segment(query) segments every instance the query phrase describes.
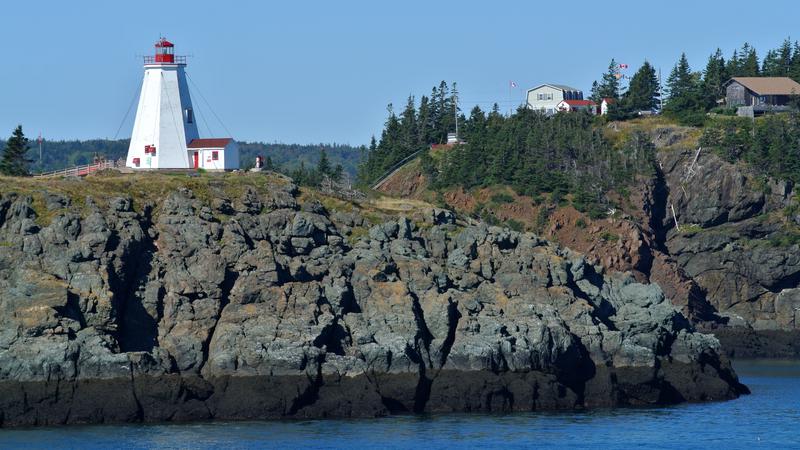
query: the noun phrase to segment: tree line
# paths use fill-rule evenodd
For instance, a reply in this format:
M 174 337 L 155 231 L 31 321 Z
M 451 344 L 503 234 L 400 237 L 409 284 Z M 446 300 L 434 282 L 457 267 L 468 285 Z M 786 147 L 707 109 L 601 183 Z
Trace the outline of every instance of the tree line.
M 457 99 L 458 93 L 456 83 L 450 86 L 443 80 L 438 87 L 433 87 L 430 96 L 421 96 L 418 107 L 414 96 L 409 96 L 404 109 L 399 115 L 395 114 L 392 104 L 388 105 L 388 116 L 379 140 L 372 138 L 368 147 L 364 149 L 357 172 L 358 181 L 363 185 L 368 185 L 375 181 L 395 165 L 412 154 L 425 150 L 432 144 L 442 144 L 446 142 L 448 133 L 455 131 L 456 114 L 459 114 L 459 121 L 465 121 L 464 116 L 457 110 Z
M 426 153 L 422 159 L 423 169 L 431 181 L 435 190 L 459 185 L 467 188 L 500 185 L 509 185 L 519 194 L 542 198 L 545 193 L 550 203 L 562 203 L 570 193 L 573 206 L 593 216 L 602 215 L 611 204 L 607 195 L 610 191 L 624 192 L 639 175 L 650 175 L 654 174 L 655 147 L 645 135 L 635 132 L 619 146 L 615 146 L 604 137 L 591 114 L 585 112 L 556 114 L 551 116 L 522 107 L 512 114 L 505 117 L 496 106 L 487 114 L 478 107 L 473 108 L 463 127 L 464 142 L 437 155 Z
M 389 107 L 389 114 L 379 141 L 373 139 L 364 156 L 358 170 L 359 183 L 369 185 L 409 155 L 420 152 L 422 167 L 434 191 L 458 185 L 467 188 L 500 184 L 512 186 L 519 194 L 535 196 L 546 194 L 556 203 L 561 202 L 569 193 L 576 208 L 595 215 L 603 213 L 609 204 L 607 193 L 612 190 L 624 190 L 639 174 L 652 174 L 655 149 L 649 139 L 637 132 L 620 146 L 615 146 L 604 137 L 600 128 L 595 126 L 596 118 L 588 113 L 561 113 L 549 116 L 522 106 L 509 116 L 501 114 L 497 105 L 487 113 L 477 106 L 471 110 L 469 118 L 459 113 L 459 127 L 461 143 L 441 151 L 431 148 L 431 144 L 445 143 L 447 133 L 455 130 L 455 124 L 446 120 L 437 121 L 430 116 L 431 99 L 423 96 L 418 105 L 410 96 L 403 112 L 398 116 Z M 448 95 L 440 95 L 448 92 L 446 83 L 442 82 L 433 92 L 439 94 L 434 111 L 443 111 L 455 120 L 454 94 L 451 89 Z
M 686 125 L 702 126 L 706 119 L 706 113 L 713 111 L 728 113 L 717 102 L 725 96 L 725 82 L 734 77 L 755 77 L 759 76 L 788 77 L 800 83 L 800 44 L 787 38 L 776 48 L 768 50 L 762 60 L 752 45 L 745 43 L 726 59 L 719 48 L 709 56 L 704 68 L 699 71 L 693 71 L 684 52 L 671 70 L 662 87 L 656 69 L 646 60 L 630 79 L 626 89 L 621 82 L 626 78 L 621 74 L 620 65 L 612 59 L 608 69 L 592 86 L 590 97 L 598 104 L 604 97 L 612 99 L 609 116 L 613 121 L 634 117 L 641 111 L 653 111 L 660 108 L 663 95 L 663 114 L 673 118 Z
M 744 161 L 761 174 L 784 180 L 788 180 L 796 184 L 800 183 L 800 115 L 791 112 L 791 114 L 769 115 L 754 121 L 747 118 L 735 118 L 710 122 L 704 129 L 700 144 L 704 148 L 711 148 L 730 162 Z

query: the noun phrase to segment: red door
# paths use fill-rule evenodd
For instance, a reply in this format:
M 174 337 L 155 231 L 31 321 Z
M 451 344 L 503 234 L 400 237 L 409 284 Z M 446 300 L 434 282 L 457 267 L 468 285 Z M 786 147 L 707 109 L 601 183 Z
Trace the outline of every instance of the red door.
M 193 152 L 193 167 L 195 168 L 199 168 L 199 153 L 197 152 Z

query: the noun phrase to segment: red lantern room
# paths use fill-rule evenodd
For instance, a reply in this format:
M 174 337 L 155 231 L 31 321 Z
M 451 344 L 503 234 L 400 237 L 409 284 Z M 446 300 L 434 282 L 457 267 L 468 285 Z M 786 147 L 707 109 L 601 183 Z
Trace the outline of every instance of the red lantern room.
M 174 45 L 162 37 L 155 45 L 155 63 L 175 63 L 174 49 Z

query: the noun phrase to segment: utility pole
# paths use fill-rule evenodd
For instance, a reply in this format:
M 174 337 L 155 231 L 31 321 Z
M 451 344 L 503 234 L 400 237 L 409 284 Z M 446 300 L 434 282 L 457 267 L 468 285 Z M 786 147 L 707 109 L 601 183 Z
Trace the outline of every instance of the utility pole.
M 39 151 L 39 165 L 41 169 L 42 163 L 42 141 L 43 141 L 41 132 L 40 132 L 37 141 L 38 139 Z

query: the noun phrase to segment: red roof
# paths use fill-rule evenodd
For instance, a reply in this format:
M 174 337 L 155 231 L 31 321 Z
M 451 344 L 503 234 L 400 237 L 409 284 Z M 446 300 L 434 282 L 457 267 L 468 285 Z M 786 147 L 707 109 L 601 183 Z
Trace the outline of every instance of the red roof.
M 204 139 L 197 138 L 199 139 L 194 139 L 188 144 L 188 148 L 223 148 L 234 140 L 231 138 L 202 138 Z
M 166 38 L 160 38 L 155 45 L 155 47 L 174 47 L 174 45 L 170 42 L 165 39 Z
M 594 102 L 589 100 L 563 100 L 563 102 L 571 106 L 590 106 L 594 105 Z
M 612 98 L 603 98 L 602 100 L 606 102 L 608 104 L 610 104 L 614 102 L 614 99 Z

